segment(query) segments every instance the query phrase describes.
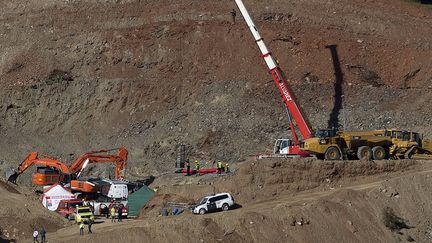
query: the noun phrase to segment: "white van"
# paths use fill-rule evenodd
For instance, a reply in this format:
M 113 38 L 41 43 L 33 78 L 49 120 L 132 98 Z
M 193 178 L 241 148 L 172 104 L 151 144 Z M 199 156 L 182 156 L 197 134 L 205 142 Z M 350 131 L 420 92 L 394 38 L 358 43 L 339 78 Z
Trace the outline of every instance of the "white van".
M 227 211 L 228 209 L 234 205 L 234 198 L 228 193 L 218 193 L 220 194 L 216 194 L 208 196 L 207 196 L 201 199 L 199 203 L 192 208 L 192 212 L 195 214 L 206 214 L 204 213 L 220 210 Z

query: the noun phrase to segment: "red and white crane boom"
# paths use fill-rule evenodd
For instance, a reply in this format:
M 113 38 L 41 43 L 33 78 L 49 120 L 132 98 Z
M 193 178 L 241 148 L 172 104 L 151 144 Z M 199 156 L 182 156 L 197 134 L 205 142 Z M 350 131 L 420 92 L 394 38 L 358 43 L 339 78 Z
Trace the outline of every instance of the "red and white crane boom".
M 295 131 L 295 128 L 292 120 L 294 120 L 304 140 L 312 137 L 311 129 L 309 127 L 294 99 L 292 92 L 288 86 L 287 81 L 282 71 L 273 57 L 271 53 L 268 49 L 256 26 L 253 21 L 246 8 L 242 0 L 235 0 L 235 1 L 247 24 L 258 46 L 262 56 L 277 87 L 282 97 L 283 102 L 290 113 L 290 117 L 294 118 L 290 120 L 290 129 L 292 134 L 293 144 L 289 149 L 288 154 L 301 155 L 305 155 L 300 149 L 300 142 Z

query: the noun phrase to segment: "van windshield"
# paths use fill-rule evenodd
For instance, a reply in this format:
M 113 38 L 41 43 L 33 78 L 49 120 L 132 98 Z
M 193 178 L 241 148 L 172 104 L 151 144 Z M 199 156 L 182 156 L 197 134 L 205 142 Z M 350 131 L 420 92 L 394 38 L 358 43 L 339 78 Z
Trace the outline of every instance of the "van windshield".
M 206 198 L 202 198 L 199 203 L 199 205 L 205 204 L 206 203 L 208 199 Z

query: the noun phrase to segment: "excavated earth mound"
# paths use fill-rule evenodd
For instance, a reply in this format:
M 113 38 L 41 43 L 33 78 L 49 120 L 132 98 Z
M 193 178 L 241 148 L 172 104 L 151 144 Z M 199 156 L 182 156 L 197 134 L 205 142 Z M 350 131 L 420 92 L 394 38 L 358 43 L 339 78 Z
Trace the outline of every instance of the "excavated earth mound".
M 83 242 L 140 242 L 144 241 L 209 242 L 361 242 L 430 241 L 429 219 L 432 215 L 426 203 L 432 199 L 428 189 L 430 173 L 419 173 L 428 166 L 410 161 L 360 162 L 321 162 L 312 160 L 244 162 L 258 153 L 271 152 L 275 139 L 289 137 L 287 118 L 277 91 L 253 40 L 239 12 L 234 23 L 229 12 L 236 6 L 233 0 L 113 0 L 61 1 L 18 0 L 0 2 L 0 50 L 0 178 L 9 166 L 16 167 L 32 150 L 69 162 L 87 151 L 124 146 L 129 149 L 129 169 L 133 175 L 161 175 L 153 185 L 159 189 L 158 194 L 142 212 L 140 220 L 114 225 L 108 223 L 95 224 L 95 234 L 79 238 Z M 414 129 L 432 138 L 432 114 L 429 109 L 432 98 L 432 8 L 411 1 L 333 0 L 244 0 L 269 47 L 285 72 L 299 105 L 313 128 L 339 127 L 346 130 L 396 128 Z M 44 226 L 52 230 L 64 225 L 58 216 L 48 214 L 28 192 L 1 184 L 0 213 L 1 238 L 20 239 L 29 237 L 34 227 Z M 194 202 L 203 195 L 224 190 L 232 192 L 242 207 L 229 212 L 197 216 L 186 214 L 179 217 L 155 217 L 161 206 L 168 201 Z M 165 174 L 174 170 L 175 147 L 184 143 L 189 158 L 210 161 L 217 159 L 229 162 L 237 172 L 221 177 L 186 178 Z M 392 208 L 396 214 L 406 220 L 407 227 L 394 234 L 384 226 L 381 215 L 384 205 Z M 49 235 L 49 242 L 76 242 L 77 228 L 71 226 Z M 17 179 L 20 186 L 30 186 L 31 168 Z
M 236 173 L 229 176 L 212 176 L 171 178 L 159 184 L 157 195 L 141 213 L 140 219 L 121 223 L 106 223 L 95 225 L 95 233 L 79 238 L 84 242 L 140 242 L 144 241 L 159 242 L 282 242 L 384 242 L 409 241 L 413 239 L 418 242 L 430 241 L 430 224 L 428 219 L 432 213 L 426 202 L 432 198 L 432 194 L 428 187 L 431 182 L 432 174 L 431 164 L 408 161 L 388 161 L 376 163 L 358 163 L 346 162 L 326 163 L 299 160 L 273 167 L 272 164 L 280 162 L 265 161 L 261 164 L 250 162 L 240 165 Z M 219 212 L 202 215 L 193 215 L 187 211 L 178 216 L 159 217 L 156 212 L 168 201 L 183 202 L 209 194 L 214 190 L 218 192 L 231 190 L 239 206 L 227 212 Z M 393 231 L 386 227 L 382 212 L 388 207 L 406 224 L 403 228 Z M 73 242 L 77 234 L 67 227 L 50 236 L 60 242 Z M 291 175 L 286 182 L 270 183 L 275 178 L 280 180 L 289 174 L 297 174 L 296 180 L 290 181 Z M 180 184 L 172 187 L 162 187 L 165 182 Z M 307 188 L 298 189 L 297 185 L 311 185 Z M 250 182 L 250 173 L 257 179 Z M 264 194 L 265 189 L 273 193 Z M 276 172 L 273 178 L 268 175 Z
M 59 229 L 67 225 L 66 220 L 61 217 L 56 213 L 51 212 L 44 208 L 40 202 L 30 191 L 19 189 L 12 185 L 0 180 L 0 239 L 9 240 L 7 242 L 14 240 L 20 240 L 30 238 L 34 229 L 40 230 L 42 226 L 50 233 Z
M 208 175 L 198 178 L 194 176 L 187 177 L 179 176 L 166 178 L 162 177 L 155 181 L 152 185 L 158 192 L 154 199 L 148 203 L 141 214 L 141 218 L 147 218 L 149 214 L 156 216 L 161 208 L 169 202 L 193 203 L 198 201 L 202 196 L 220 192 L 230 192 L 241 206 L 278 198 L 284 194 L 295 194 L 303 191 L 320 190 L 325 190 L 338 187 L 342 184 L 353 183 L 358 180 L 364 180 L 389 173 L 403 173 L 416 165 L 416 162 L 408 160 L 398 161 L 377 161 L 373 163 L 366 161 L 339 161 L 333 162 L 310 159 L 295 159 L 283 160 L 275 159 L 271 160 L 262 160 L 251 162 L 240 163 L 234 173 L 227 175 Z

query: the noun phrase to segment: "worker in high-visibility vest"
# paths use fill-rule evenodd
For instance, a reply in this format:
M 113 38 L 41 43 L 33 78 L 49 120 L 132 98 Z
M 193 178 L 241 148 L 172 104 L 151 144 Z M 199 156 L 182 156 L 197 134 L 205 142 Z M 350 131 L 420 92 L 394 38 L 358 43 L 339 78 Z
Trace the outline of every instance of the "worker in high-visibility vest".
M 80 233 L 80 235 L 84 235 L 84 221 L 81 221 L 79 225 Z
M 115 214 L 116 210 L 114 206 L 112 206 L 110 210 L 111 222 L 115 222 Z
M 227 162 L 225 165 L 225 173 L 230 173 L 229 165 Z
M 200 164 L 198 160 L 196 160 L 195 163 L 196 176 L 197 176 L 201 175 L 199 173 L 200 168 Z
M 222 173 L 222 168 L 223 166 L 221 161 L 218 161 L 217 164 L 217 173 L 220 174 Z

